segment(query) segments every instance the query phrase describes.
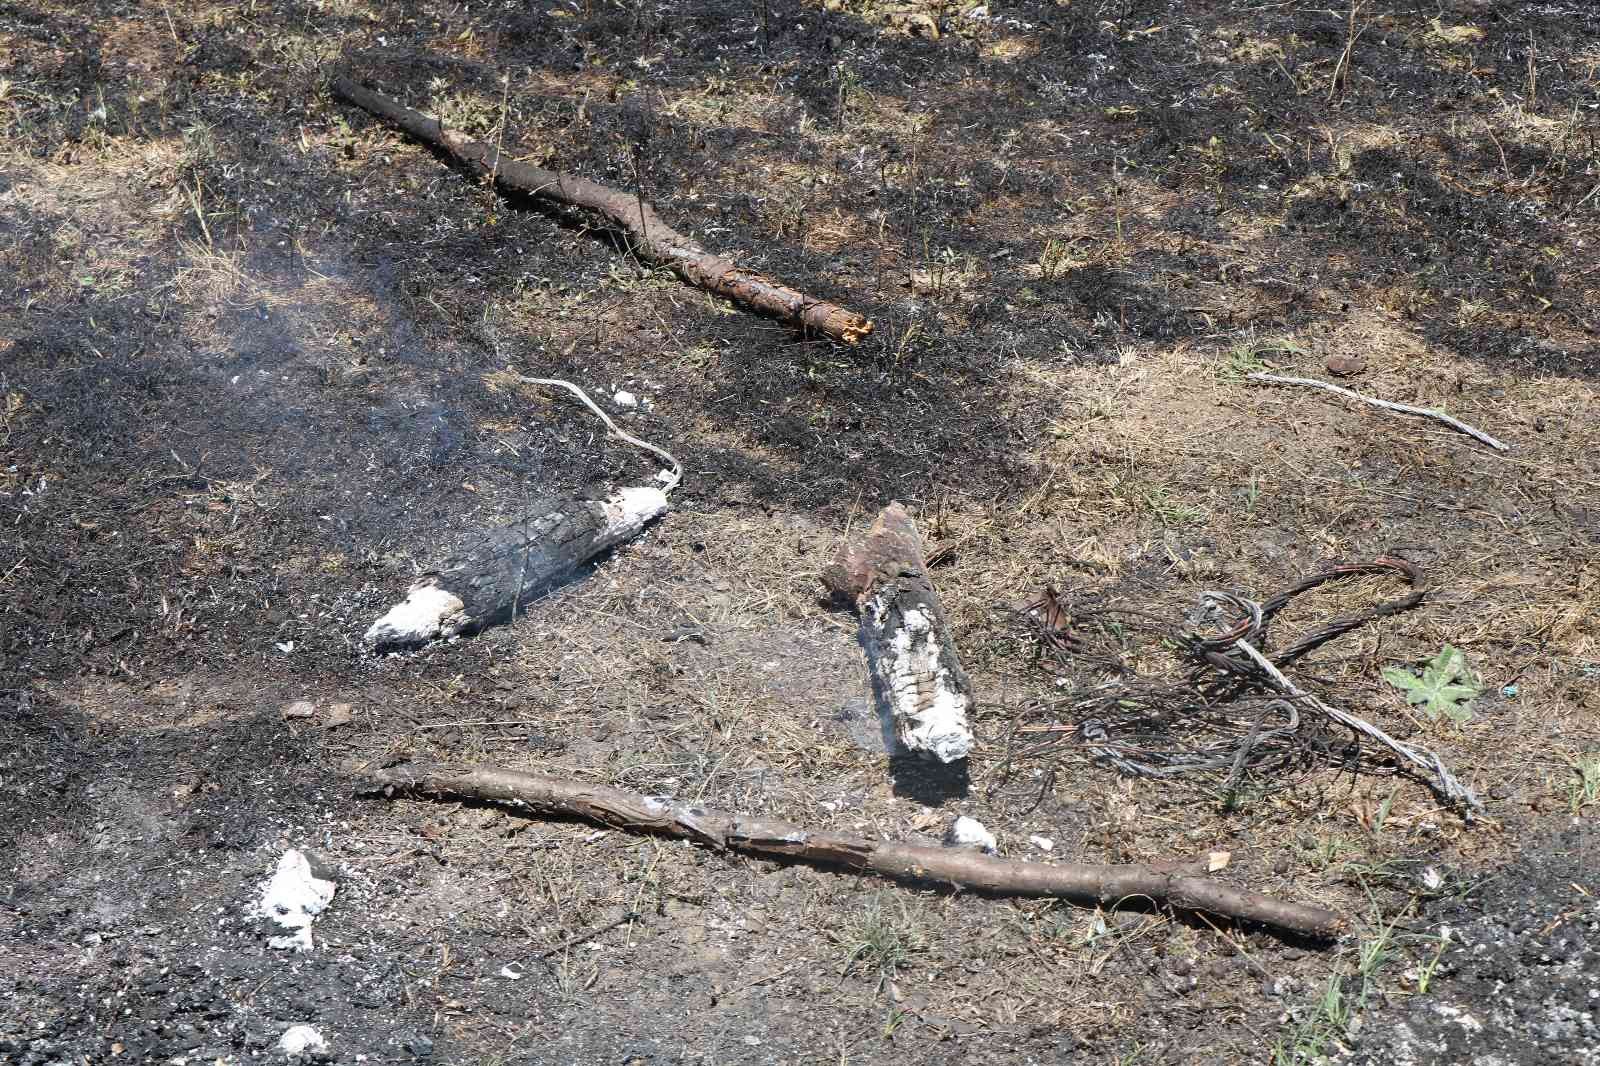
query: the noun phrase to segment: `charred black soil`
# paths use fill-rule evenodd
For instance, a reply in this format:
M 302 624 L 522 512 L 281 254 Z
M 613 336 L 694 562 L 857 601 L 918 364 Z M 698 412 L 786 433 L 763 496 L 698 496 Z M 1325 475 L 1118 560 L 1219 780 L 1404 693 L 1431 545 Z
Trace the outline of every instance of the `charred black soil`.
M 1192 3 L 1121 0 L 953 5 L 855 0 L 474 6 L 347 0 L 280 3 L 0 3 L 0 1032 L 5 1062 L 242 1062 L 271 1057 L 291 1025 L 314 1025 L 340 1062 L 1594 1062 L 1600 632 L 1600 321 L 1600 14 L 1584 2 Z M 1124 778 L 1069 744 L 1017 766 L 1000 758 L 1017 707 L 1057 693 L 995 611 L 1055 583 L 1177 618 L 1211 587 L 1265 595 L 1328 563 L 1397 552 L 1429 573 L 1431 601 L 1317 653 L 1301 680 L 1446 759 L 1487 802 L 1469 823 L 1412 780 L 1313 769 L 1228 806 L 1192 783 Z M 1010 855 L 1125 862 L 1227 853 L 1222 878 L 1342 910 L 1353 933 L 1327 947 L 1160 913 L 1110 913 L 901 887 L 479 808 L 355 796 L 356 769 L 416 757 L 534 768 L 862 833 L 937 837 L 957 812 L 980 818 Z M 685 463 L 673 514 L 507 626 L 404 656 L 373 656 L 359 636 L 417 574 L 538 497 L 648 481 L 656 468 L 563 396 L 519 385 L 507 369 L 643 399 L 621 419 Z M 839 539 L 894 497 L 914 508 L 929 546 L 953 548 L 934 574 L 982 699 L 969 788 L 924 787 L 881 750 L 852 621 L 821 605 L 816 578 Z M 868 341 L 842 348 L 741 313 L 633 260 L 620 236 L 579 215 L 503 198 L 325 91 L 338 71 L 520 157 L 638 192 L 708 247 L 876 321 Z M 287 847 L 312 850 L 340 884 L 308 954 L 273 951 L 248 904 Z M 1246 379 L 1261 368 L 1320 378 L 1349 354 L 1365 359 L 1355 390 L 1450 412 L 1513 443 L 1503 457 L 1441 427 Z M 1483 688 L 1467 722 L 1427 718 L 1380 679 L 1382 666 L 1425 664 L 1445 643 L 1464 650 Z M 1319 598 L 1294 624 L 1347 610 L 1366 588 Z

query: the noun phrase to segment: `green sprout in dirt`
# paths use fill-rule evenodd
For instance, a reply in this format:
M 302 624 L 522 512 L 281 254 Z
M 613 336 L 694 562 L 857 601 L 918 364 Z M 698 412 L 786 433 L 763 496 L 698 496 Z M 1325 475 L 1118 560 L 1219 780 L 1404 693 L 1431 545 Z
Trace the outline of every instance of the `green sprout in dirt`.
M 886 906 L 881 895 L 846 933 L 846 941 L 852 950 L 841 973 L 842 977 L 857 969 L 868 975 L 876 974 L 878 991 L 893 981 L 912 955 L 924 947 L 924 938 L 921 930 L 902 900 L 894 911 Z
M 837 100 L 836 104 L 838 128 L 843 132 L 846 125 L 848 109 L 860 88 L 861 82 L 858 72 L 847 63 L 841 62 L 836 67 Z
M 1146 489 L 1144 493 L 1144 501 L 1150 512 L 1162 525 L 1171 527 L 1192 525 L 1201 522 L 1205 517 L 1204 512 L 1199 508 L 1176 499 L 1165 487 L 1155 486 Z
M 1246 516 L 1253 516 L 1261 495 L 1261 487 L 1258 473 L 1252 471 L 1247 481 L 1236 493 L 1243 500 Z
M 1352 1017 L 1350 1004 L 1344 994 L 1345 973 L 1337 972 L 1331 975 L 1309 1011 L 1298 1023 L 1291 1034 L 1279 1040 L 1273 1051 L 1272 1066 L 1294 1066 L 1298 1064 L 1315 1062 L 1324 1056 L 1330 1043 L 1336 1042 L 1347 1030 Z
M 1574 774 L 1568 786 L 1568 798 L 1572 813 L 1576 815 L 1585 807 L 1600 803 L 1600 752 L 1593 752 L 1583 757 L 1567 760 Z
M 1064 276 L 1075 266 L 1070 243 L 1056 238 L 1047 240 L 1037 260 L 1041 279 L 1045 281 L 1056 281 Z
M 1265 357 L 1273 353 L 1300 356 L 1306 355 L 1305 349 L 1295 341 L 1286 337 L 1269 340 L 1259 340 L 1253 336 L 1248 336 L 1227 351 L 1222 365 L 1218 371 L 1218 377 L 1225 382 L 1243 381 L 1251 374 L 1271 369 Z
M 1403 692 L 1409 704 L 1420 706 L 1429 719 L 1434 721 L 1445 718 L 1459 725 L 1469 721 L 1473 716 L 1471 701 L 1481 692 L 1481 684 L 1468 668 L 1464 654 L 1459 650 L 1447 644 L 1434 659 L 1427 664 L 1420 676 L 1407 669 L 1396 667 L 1385 668 L 1381 674 L 1389 683 Z
M 1336 1051 L 1351 1031 L 1355 1022 L 1378 991 L 1380 971 L 1397 956 L 1396 928 L 1399 917 L 1385 921 L 1378 917 L 1367 936 L 1357 946 L 1354 960 L 1334 970 L 1312 1004 L 1291 1013 L 1298 1016 L 1291 1029 L 1276 1042 L 1271 1059 L 1273 1066 L 1297 1066 L 1325 1061 L 1330 1052 Z
M 1225 379 L 1234 380 L 1243 379 L 1251 373 L 1263 371 L 1266 365 L 1254 343 L 1246 342 L 1234 346 L 1228 350 L 1222 374 Z
M 1451 942 L 1451 935 L 1448 927 L 1442 927 L 1434 941 L 1436 946 L 1431 958 L 1417 969 L 1417 995 L 1426 995 L 1439 968 L 1445 953 Z

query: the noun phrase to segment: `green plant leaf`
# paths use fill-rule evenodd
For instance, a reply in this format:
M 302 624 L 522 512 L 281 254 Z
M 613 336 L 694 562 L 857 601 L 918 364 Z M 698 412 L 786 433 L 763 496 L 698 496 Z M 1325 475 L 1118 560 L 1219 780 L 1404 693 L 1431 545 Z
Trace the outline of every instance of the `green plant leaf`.
M 1442 717 L 1459 724 L 1472 719 L 1471 701 L 1481 692 L 1481 685 L 1468 667 L 1463 652 L 1446 644 L 1437 656 L 1425 666 L 1420 677 L 1412 671 L 1396 667 L 1385 668 L 1382 672 L 1384 679 L 1403 692 L 1409 704 L 1420 706 L 1431 721 Z

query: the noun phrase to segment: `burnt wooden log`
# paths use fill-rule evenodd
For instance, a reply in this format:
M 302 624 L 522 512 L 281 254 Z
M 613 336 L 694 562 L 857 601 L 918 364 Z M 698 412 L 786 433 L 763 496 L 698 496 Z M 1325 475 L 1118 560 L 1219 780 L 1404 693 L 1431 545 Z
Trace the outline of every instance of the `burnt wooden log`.
M 975 741 L 968 721 L 974 704 L 970 681 L 962 666 L 938 594 L 934 589 L 916 527 L 902 505 L 895 501 L 883 510 L 863 539 L 843 545 L 821 578 L 837 600 L 850 603 L 859 613 L 862 643 L 874 673 L 875 689 L 903 749 L 948 764 L 968 757 Z
M 625 487 L 603 500 L 542 500 L 531 508 L 528 517 L 490 531 L 461 554 L 446 560 L 439 569 L 420 576 L 406 596 L 366 631 L 365 640 L 376 648 L 417 646 L 432 641 L 476 632 L 487 626 L 510 621 L 523 606 L 573 574 L 583 564 L 609 548 L 632 537 L 668 508 L 665 493 L 653 487 Z
M 841 867 L 903 881 L 946 883 L 998 895 L 1064 899 L 1104 907 L 1161 905 L 1252 922 L 1311 937 L 1330 938 L 1342 932 L 1345 922 L 1336 912 L 1263 895 L 1180 870 L 1150 865 L 1051 864 L 1010 860 L 961 849 L 855 837 L 633 793 L 596 783 L 506 770 L 405 766 L 366 771 L 362 777 L 382 792 L 492 802 L 518 810 L 582 819 L 627 831 L 690 839 L 718 851 L 735 851 L 787 862 L 800 861 Z
M 650 204 L 634 193 L 608 187 L 582 177 L 548 170 L 506 157 L 496 146 L 478 142 L 443 127 L 440 122 L 340 75 L 329 83 L 333 96 L 371 113 L 450 157 L 468 172 L 495 185 L 526 196 L 593 212 L 624 233 L 632 250 L 640 258 L 672 270 L 686 282 L 758 313 L 780 319 L 803 329 L 853 345 L 873 330 L 872 322 L 856 312 L 810 296 L 713 253 L 667 224 Z

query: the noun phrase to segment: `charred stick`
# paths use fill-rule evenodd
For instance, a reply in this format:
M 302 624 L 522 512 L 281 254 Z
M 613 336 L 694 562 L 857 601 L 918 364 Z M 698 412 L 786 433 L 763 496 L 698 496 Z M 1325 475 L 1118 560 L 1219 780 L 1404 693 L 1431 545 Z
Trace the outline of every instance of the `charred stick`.
M 827 301 L 817 299 L 710 252 L 668 225 L 642 196 L 607 187 L 583 177 L 545 169 L 505 157 L 499 149 L 446 129 L 440 122 L 340 75 L 329 84 L 333 96 L 368 112 L 449 156 L 466 170 L 502 189 L 595 213 L 625 233 L 638 257 L 671 269 L 686 282 L 758 313 L 780 319 L 802 328 L 852 345 L 871 332 L 874 326 L 866 317 Z
M 468 548 L 415 580 L 406 596 L 366 630 L 365 641 L 377 648 L 417 646 L 432 641 L 476 633 L 486 627 L 510 621 L 528 602 L 552 589 L 602 552 L 633 537 L 668 509 L 665 493 L 653 487 L 625 487 L 603 500 L 571 500 L 550 498 L 534 501 L 523 519 L 488 531 Z

